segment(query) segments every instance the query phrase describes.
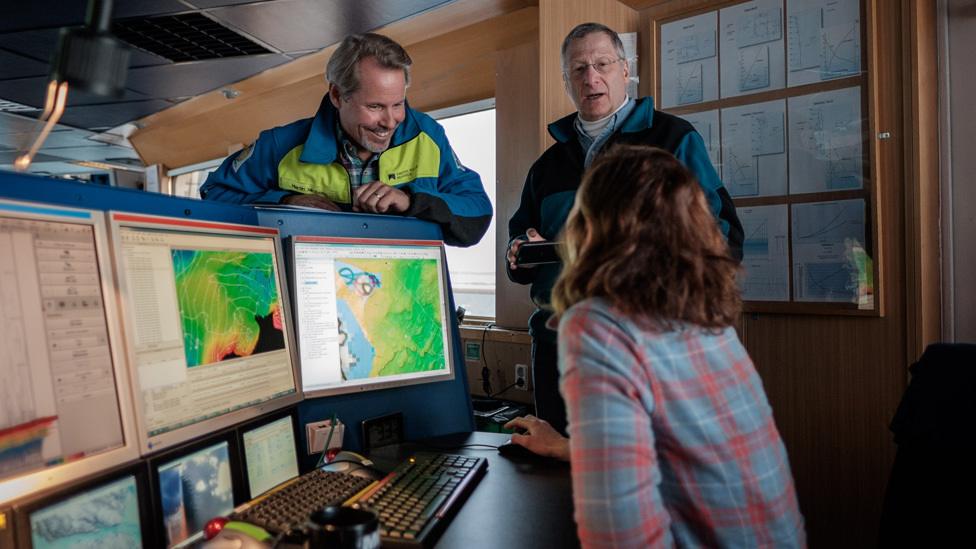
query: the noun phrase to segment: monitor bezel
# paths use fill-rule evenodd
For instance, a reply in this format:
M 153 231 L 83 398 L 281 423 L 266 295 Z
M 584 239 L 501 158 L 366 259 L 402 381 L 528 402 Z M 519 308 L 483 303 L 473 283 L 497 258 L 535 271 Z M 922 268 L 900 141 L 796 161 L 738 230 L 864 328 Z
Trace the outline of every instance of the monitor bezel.
M 295 235 L 288 238 L 290 278 L 290 291 L 297 296 L 298 276 L 296 266 L 297 257 L 296 246 L 304 243 L 321 244 L 354 244 L 382 246 L 392 245 L 438 247 L 440 252 L 440 265 L 439 274 L 442 303 L 442 313 L 446 331 L 445 360 L 448 366 L 446 373 L 414 378 L 372 382 L 367 384 L 339 385 L 308 390 L 303 383 L 302 388 L 305 398 L 311 398 L 344 394 L 356 394 L 414 385 L 452 381 L 457 376 L 453 344 L 454 336 L 452 319 L 450 287 L 445 248 L 443 240 L 423 239 L 401 239 L 317 236 L 311 235 Z M 293 313 L 296 348 L 299 371 L 303 368 L 301 361 L 299 309 L 297 303 Z
M 32 513 L 63 502 L 84 492 L 99 488 L 128 476 L 133 476 L 136 482 L 137 500 L 143 547 L 152 547 L 156 538 L 156 526 L 153 522 L 150 486 L 146 464 L 142 461 L 109 470 L 55 490 L 49 490 L 36 495 L 13 506 L 15 547 L 33 548 L 30 519 Z
M 298 472 L 296 476 L 301 476 L 301 433 L 298 423 L 297 407 L 288 409 L 276 411 L 237 427 L 238 443 L 240 450 L 240 458 L 243 483 L 246 490 L 246 500 L 248 501 L 272 491 L 279 485 L 293 479 L 288 479 L 260 494 L 254 494 L 250 482 L 248 474 L 248 464 L 244 437 L 245 433 L 265 426 L 286 417 L 290 417 L 295 445 L 295 455 Z
M 209 447 L 215 446 L 223 442 L 228 443 L 228 454 L 233 494 L 233 509 L 248 501 L 245 495 L 243 473 L 240 449 L 234 427 L 200 439 L 193 440 L 158 453 L 146 460 L 148 480 L 152 491 L 151 506 L 151 518 L 159 546 L 165 547 L 165 527 L 163 523 L 163 516 L 159 476 L 159 468 L 173 461 L 181 459 Z M 173 547 L 183 546 L 192 539 L 197 532 L 190 532 L 190 536 Z
M 122 320 L 122 333 L 124 337 L 126 357 L 133 371 L 130 381 L 140 452 L 142 456 L 148 456 L 223 429 L 228 428 L 303 400 L 301 376 L 297 355 L 292 322 L 288 280 L 284 268 L 283 248 L 278 230 L 275 228 L 215 221 L 188 219 L 115 211 L 109 211 L 108 215 L 110 232 L 113 245 L 113 266 L 119 289 L 118 309 Z M 133 320 L 123 304 L 124 296 L 128 295 L 127 284 L 122 268 L 122 251 L 121 230 L 123 228 L 150 229 L 217 236 L 271 237 L 273 242 L 280 297 L 283 309 L 282 314 L 284 337 L 295 383 L 295 392 L 214 417 L 203 419 L 195 423 L 150 436 L 145 419 L 145 407 L 137 370 L 134 347 L 130 343 L 130 336 L 133 332 Z
M 39 470 L 22 473 L 0 481 L 0 503 L 4 503 L 71 482 L 131 461 L 139 457 L 139 451 L 134 404 L 131 399 L 129 372 L 125 359 L 124 346 L 116 298 L 115 274 L 111 259 L 113 254 L 104 213 L 96 210 L 65 207 L 41 203 L 0 199 L 0 215 L 24 219 L 71 223 L 91 226 L 93 230 L 105 318 L 108 331 L 110 354 L 121 423 L 123 441 L 121 446 L 79 459 L 65 462 Z

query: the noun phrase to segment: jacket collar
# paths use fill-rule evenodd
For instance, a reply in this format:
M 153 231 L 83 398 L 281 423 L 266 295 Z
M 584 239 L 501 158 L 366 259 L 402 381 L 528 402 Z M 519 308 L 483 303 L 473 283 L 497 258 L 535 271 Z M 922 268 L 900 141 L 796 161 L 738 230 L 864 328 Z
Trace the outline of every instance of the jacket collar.
M 299 160 L 307 163 L 328 164 L 336 161 L 337 157 L 339 142 L 337 134 L 338 111 L 332 104 L 327 92 L 323 98 L 319 108 L 313 119 Z M 402 144 L 416 137 L 420 132 L 420 126 L 416 113 L 405 102 L 405 119 L 396 129 L 390 144 L 391 148 Z
M 649 96 L 636 100 L 636 104 L 630 114 L 619 126 L 619 132 L 630 133 L 641 131 L 651 127 L 653 122 L 654 106 L 652 97 Z M 579 113 L 572 113 L 548 125 L 549 134 L 559 143 L 566 143 L 577 138 L 575 127 L 575 120 Z

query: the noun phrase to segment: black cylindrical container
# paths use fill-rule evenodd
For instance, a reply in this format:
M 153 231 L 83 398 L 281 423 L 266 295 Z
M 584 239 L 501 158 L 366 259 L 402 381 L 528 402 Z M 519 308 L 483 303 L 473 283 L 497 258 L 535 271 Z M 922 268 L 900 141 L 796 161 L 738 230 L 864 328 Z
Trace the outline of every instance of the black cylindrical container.
M 378 516 L 374 511 L 356 506 L 350 507 L 328 506 L 314 512 L 309 516 L 309 549 L 379 549 L 380 545 L 379 526 Z

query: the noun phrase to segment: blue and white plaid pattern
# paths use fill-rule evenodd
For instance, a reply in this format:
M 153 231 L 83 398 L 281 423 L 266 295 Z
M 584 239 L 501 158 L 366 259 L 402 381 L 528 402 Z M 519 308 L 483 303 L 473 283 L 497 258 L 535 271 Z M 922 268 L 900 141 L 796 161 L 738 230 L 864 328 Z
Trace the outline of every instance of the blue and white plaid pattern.
M 584 547 L 804 547 L 805 533 L 787 457 L 761 383 L 749 357 L 731 327 L 714 334 L 695 327 L 667 332 L 645 329 L 609 307 L 604 301 L 594 299 L 579 303 L 564 314 L 559 328 L 561 391 L 567 403 L 575 512 L 579 536 Z

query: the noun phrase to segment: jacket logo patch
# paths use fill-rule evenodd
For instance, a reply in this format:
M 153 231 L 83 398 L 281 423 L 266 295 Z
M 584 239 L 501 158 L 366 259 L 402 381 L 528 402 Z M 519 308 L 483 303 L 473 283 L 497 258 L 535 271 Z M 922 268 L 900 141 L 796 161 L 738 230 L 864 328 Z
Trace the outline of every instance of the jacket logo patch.
M 406 169 L 395 172 L 387 172 L 387 180 L 393 182 L 391 181 L 406 180 L 411 180 L 416 179 L 417 175 L 417 169 L 415 166 L 410 168 Z
M 233 171 L 236 173 L 244 162 L 249 159 L 253 152 L 254 148 L 254 143 L 251 143 L 242 150 L 233 161 L 232 164 Z

